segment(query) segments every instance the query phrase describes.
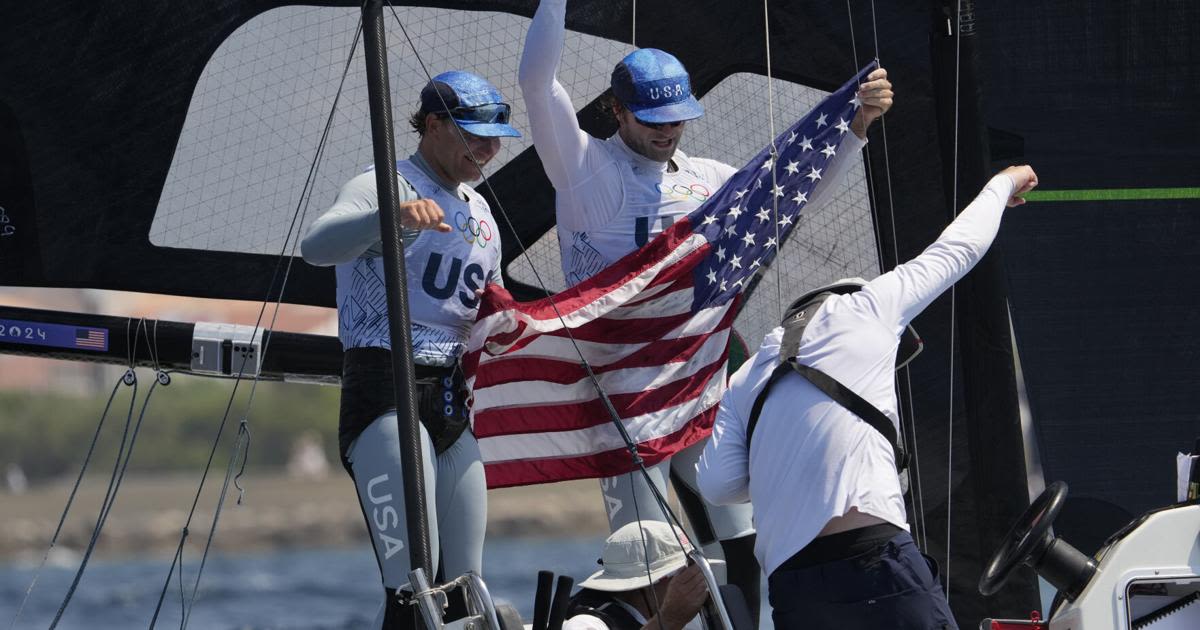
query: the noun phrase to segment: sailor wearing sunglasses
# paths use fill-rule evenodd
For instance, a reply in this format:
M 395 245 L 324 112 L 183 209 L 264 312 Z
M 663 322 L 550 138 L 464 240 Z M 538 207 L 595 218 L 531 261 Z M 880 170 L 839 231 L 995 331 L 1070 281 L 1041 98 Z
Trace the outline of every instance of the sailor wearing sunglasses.
M 500 244 L 488 203 L 466 183 L 482 178 L 482 169 L 500 150 L 500 138 L 521 136 L 509 123 L 510 108 L 498 90 L 483 78 L 465 71 L 438 74 L 421 92 L 419 108 L 409 122 L 420 138 L 416 152 L 395 166 L 401 195 L 400 210 L 424 455 L 426 491 L 437 507 L 428 514 L 435 572 L 455 577 L 469 570 L 481 573 L 486 510 L 486 484 L 478 444 L 469 430 L 460 358 L 479 304 L 476 290 L 500 278 Z M 386 597 L 372 628 L 405 627 L 394 591 L 408 582 L 409 567 L 398 432 L 390 363 L 390 341 L 382 264 L 376 178 L 373 168 L 345 183 L 331 208 L 313 223 L 302 244 L 302 256 L 311 264 L 336 267 L 339 334 L 344 350 L 339 442 L 343 463 L 355 483 L 381 572 Z

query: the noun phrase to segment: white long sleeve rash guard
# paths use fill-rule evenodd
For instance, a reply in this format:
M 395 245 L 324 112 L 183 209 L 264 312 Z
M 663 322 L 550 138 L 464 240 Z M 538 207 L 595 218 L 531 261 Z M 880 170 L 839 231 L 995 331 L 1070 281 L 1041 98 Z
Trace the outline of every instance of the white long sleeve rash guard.
M 603 141 L 581 130 L 571 98 L 556 76 L 564 47 L 566 0 L 541 0 L 530 25 L 520 65 L 519 80 L 527 109 L 532 140 L 547 174 L 556 191 L 556 210 L 563 269 L 568 285 L 574 285 L 635 250 L 707 200 L 737 170 L 719 161 L 690 157 L 677 150 L 670 163 L 652 161 L 630 149 L 617 134 Z M 850 160 L 838 160 L 827 177 L 831 180 L 808 204 L 813 213 L 828 201 L 838 186 L 832 183 L 846 174 Z M 859 151 L 866 143 L 856 136 L 846 139 L 846 150 Z

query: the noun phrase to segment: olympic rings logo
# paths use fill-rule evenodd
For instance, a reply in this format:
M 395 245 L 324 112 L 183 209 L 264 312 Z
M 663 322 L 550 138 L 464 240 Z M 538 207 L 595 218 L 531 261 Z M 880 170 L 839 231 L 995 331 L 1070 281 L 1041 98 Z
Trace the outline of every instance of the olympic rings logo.
M 488 243 L 493 237 L 493 230 L 487 221 L 483 221 L 477 220 L 474 216 L 466 215 L 462 212 L 458 211 L 455 216 L 455 224 L 457 228 L 462 234 L 464 239 L 467 243 L 477 245 L 481 248 L 486 248 Z
M 691 198 L 701 202 L 707 200 L 711 194 L 710 190 L 702 184 L 698 183 L 694 183 L 690 185 L 674 184 L 668 188 L 661 183 L 656 183 L 655 187 L 660 194 L 670 197 L 684 199 Z

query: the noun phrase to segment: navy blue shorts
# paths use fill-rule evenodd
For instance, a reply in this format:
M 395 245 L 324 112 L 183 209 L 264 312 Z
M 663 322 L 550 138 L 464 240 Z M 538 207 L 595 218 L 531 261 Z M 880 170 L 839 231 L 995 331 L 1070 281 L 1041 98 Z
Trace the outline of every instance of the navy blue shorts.
M 851 629 L 937 630 L 957 628 L 937 576 L 936 563 L 919 552 L 908 532 L 901 532 L 885 542 L 857 555 L 810 566 L 794 567 L 785 564 L 771 574 L 768 579 L 773 622 L 777 629 L 824 628 Z

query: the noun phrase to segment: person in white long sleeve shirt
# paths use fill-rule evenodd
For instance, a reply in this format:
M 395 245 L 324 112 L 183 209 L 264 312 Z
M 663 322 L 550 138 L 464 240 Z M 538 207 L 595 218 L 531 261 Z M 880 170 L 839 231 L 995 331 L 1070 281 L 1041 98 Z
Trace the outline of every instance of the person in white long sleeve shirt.
M 910 537 L 893 447 L 884 435 L 798 374 L 785 373 L 765 396 L 751 442 L 746 434 L 754 402 L 777 366 L 791 357 L 781 356 L 782 326 L 768 333 L 757 353 L 734 374 L 719 409 L 713 432 L 699 463 L 698 482 L 704 498 L 718 504 L 752 502 L 759 536 L 755 552 L 769 578 L 769 595 L 776 627 L 925 629 L 956 627 L 932 565 L 917 550 Z M 1011 167 L 992 178 L 979 195 L 923 253 L 850 293 L 829 295 L 809 317 L 796 350 L 795 362 L 824 372 L 882 412 L 899 431 L 894 371 L 901 334 L 921 311 L 971 269 L 986 252 L 998 231 L 1004 207 L 1024 203 L 1019 196 L 1037 185 L 1036 173 L 1028 166 Z M 789 317 L 806 301 L 806 296 L 789 308 Z
M 457 365 L 479 305 L 478 291 L 490 280 L 500 281 L 500 236 L 486 201 L 465 183 L 481 178 L 480 168 L 497 155 L 501 137 L 521 135 L 507 123 L 510 109 L 500 93 L 483 78 L 467 72 L 453 71 L 437 75 L 422 91 L 420 108 L 409 120 L 420 139 L 416 153 L 396 165 L 415 366 L 426 493 L 431 499 L 429 526 L 435 571 L 454 578 L 469 570 L 481 574 L 486 514 L 486 486 L 479 446 L 469 430 L 462 373 Z M 386 599 L 371 627 L 390 630 L 412 626 L 412 615 L 398 604 L 396 590 L 410 581 L 400 444 L 390 359 L 391 344 L 384 278 L 376 173 L 371 169 L 345 183 L 332 207 L 314 222 L 301 245 L 303 258 L 314 265 L 336 265 L 339 335 L 344 349 L 339 444 L 344 466 L 354 479 L 381 573 Z
M 626 56 L 613 70 L 610 109 L 619 131 L 605 140 L 592 137 L 580 128 L 570 97 L 556 77 L 565 38 L 566 0 L 541 0 L 530 27 L 520 65 L 519 80 L 526 106 L 533 143 L 556 193 L 557 229 L 564 275 L 569 285 L 581 282 L 641 246 L 715 194 L 736 169 L 718 161 L 688 156 L 678 149 L 687 121 L 701 117 L 704 109 L 691 92 L 689 74 L 674 56 L 658 49 L 640 49 Z M 720 540 L 730 582 L 738 585 L 746 595 L 751 610 L 758 614 L 759 568 L 753 558 L 753 525 L 749 506 L 713 506 L 702 501 L 695 492 L 695 463 L 704 444 L 700 441 L 650 470 L 664 496 L 668 474 L 689 507 L 689 521 L 696 525 L 695 537 L 710 555 L 718 555 L 714 541 Z M 601 479 L 604 502 L 612 531 L 638 518 L 666 520 L 640 473 Z M 857 93 L 863 104 L 852 124 L 856 137 L 848 139 L 848 150 L 862 150 L 868 126 L 891 106 L 893 93 L 884 69 L 877 69 Z M 849 161 L 842 161 L 825 177 L 834 180 L 844 175 Z M 816 211 L 829 197 L 810 199 L 809 208 Z M 830 193 L 838 187 L 829 185 L 822 189 Z

